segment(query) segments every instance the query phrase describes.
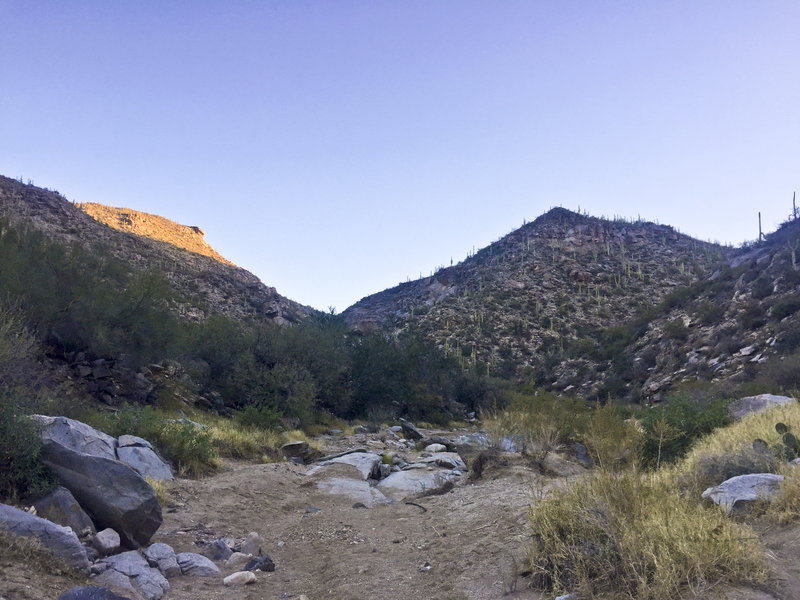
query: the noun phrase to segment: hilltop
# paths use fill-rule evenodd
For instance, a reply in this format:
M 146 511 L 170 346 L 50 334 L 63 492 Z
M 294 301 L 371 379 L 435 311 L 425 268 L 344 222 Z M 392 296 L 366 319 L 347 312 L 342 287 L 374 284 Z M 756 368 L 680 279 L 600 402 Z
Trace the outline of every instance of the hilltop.
M 619 386 L 608 371 L 612 356 L 605 356 L 603 333 L 614 327 L 626 325 L 639 312 L 650 311 L 670 295 L 705 278 L 733 255 L 735 250 L 682 235 L 670 226 L 639 221 L 603 220 L 556 207 L 456 265 L 438 270 L 434 275 L 366 297 L 342 313 L 347 322 L 358 331 L 379 330 L 392 333 L 414 327 L 446 353 L 458 357 L 461 362 L 502 378 L 534 380 L 536 384 L 589 397 L 606 397 L 609 393 L 638 396 L 630 386 Z

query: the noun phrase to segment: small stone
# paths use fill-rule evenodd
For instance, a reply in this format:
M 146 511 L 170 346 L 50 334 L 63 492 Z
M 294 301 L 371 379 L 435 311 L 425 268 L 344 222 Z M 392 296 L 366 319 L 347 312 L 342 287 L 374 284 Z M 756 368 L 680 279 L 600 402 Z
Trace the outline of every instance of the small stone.
M 250 556 L 241 552 L 234 552 L 227 560 L 225 563 L 225 566 L 230 568 L 235 567 L 246 564 L 249 560 Z
M 232 586 L 245 585 L 253 583 L 256 581 L 256 575 L 251 571 L 238 571 L 224 578 L 223 582 L 225 586 Z
M 245 571 L 254 571 L 258 570 L 266 572 L 271 572 L 275 571 L 275 565 L 271 558 L 267 555 L 263 555 L 252 559 L 245 566 Z
M 105 556 L 111 555 L 119 550 L 121 542 L 119 534 L 114 530 L 110 528 L 106 528 L 95 535 L 93 542 L 93 547 L 100 555 Z
M 240 551 L 245 554 L 249 554 L 254 556 L 259 555 L 263 544 L 263 541 L 259 534 L 255 532 L 250 532 L 246 537 L 241 546 Z

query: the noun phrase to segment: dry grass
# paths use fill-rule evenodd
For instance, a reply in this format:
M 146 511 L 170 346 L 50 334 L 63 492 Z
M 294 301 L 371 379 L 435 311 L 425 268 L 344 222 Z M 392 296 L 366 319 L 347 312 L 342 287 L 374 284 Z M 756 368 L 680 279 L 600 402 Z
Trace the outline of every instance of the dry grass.
M 156 493 L 159 504 L 163 508 L 170 506 L 172 502 L 172 496 L 169 481 L 157 480 L 150 477 L 145 477 L 146 482 L 153 488 Z
M 0 563 L 23 563 L 31 573 L 45 573 L 55 575 L 68 575 L 78 583 L 86 583 L 86 578 L 63 563 L 63 561 L 54 555 L 35 538 L 17 536 L 0 529 Z
M 535 584 L 554 593 L 573 591 L 591 597 L 608 593 L 613 598 L 656 599 L 681 597 L 687 588 L 696 594 L 720 582 L 764 581 L 767 575 L 763 552 L 753 532 L 746 526 L 731 521 L 719 510 L 682 497 L 660 477 L 641 474 L 632 470 L 622 473 L 602 473 L 534 505 L 529 513 L 536 541 L 530 557 Z

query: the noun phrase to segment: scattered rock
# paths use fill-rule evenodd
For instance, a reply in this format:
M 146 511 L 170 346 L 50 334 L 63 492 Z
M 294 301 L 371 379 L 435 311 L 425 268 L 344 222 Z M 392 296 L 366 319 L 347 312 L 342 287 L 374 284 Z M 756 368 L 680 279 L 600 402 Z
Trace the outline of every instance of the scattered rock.
M 424 451 L 434 453 L 440 452 L 444 452 L 448 449 L 446 446 L 440 443 L 434 443 L 425 447 Z
M 371 478 L 377 478 L 382 460 L 382 457 L 378 454 L 366 452 L 354 452 L 330 459 L 313 468 L 307 473 L 310 475 L 332 464 L 344 464 L 349 465 L 358 470 L 364 480 Z
M 794 398 L 769 394 L 762 394 L 754 396 L 746 397 L 735 400 L 728 405 L 728 411 L 731 417 L 735 419 L 740 419 L 749 414 L 763 411 L 773 407 L 795 402 Z
M 319 455 L 318 451 L 310 446 L 306 441 L 292 441 L 282 446 L 281 450 L 285 458 L 290 459 L 298 459 L 302 461 L 302 464 L 306 464 L 317 458 Z
M 105 569 L 94 580 L 108 586 L 119 586 L 125 588 L 125 579 L 128 579 L 128 586 L 148 600 L 159 600 L 170 588 L 168 581 L 159 570 L 150 566 L 145 558 L 136 551 L 130 551 L 111 556 L 101 561 L 102 565 L 95 564 Z
M 76 587 L 60 595 L 57 600 L 130 600 L 129 598 L 117 595 L 106 587 L 93 586 Z
M 182 571 L 183 575 L 202 577 L 216 576 L 220 574 L 219 568 L 209 559 L 201 555 L 194 553 L 181 553 L 176 555 L 177 561 Z
M 121 542 L 119 534 L 111 528 L 106 528 L 95 535 L 92 544 L 95 550 L 102 556 L 107 556 L 117 552 L 120 548 Z
M 85 549 L 71 528 L 62 526 L 19 509 L 0 503 L 0 528 L 18 536 L 34 538 L 40 541 L 43 546 L 53 554 L 59 558 L 68 566 L 83 573 L 89 573 L 89 563 Z
M 91 533 L 97 531 L 91 519 L 81 507 L 79 503 L 67 489 L 59 486 L 55 491 L 35 503 L 36 515 L 58 524 L 69 527 L 77 534 L 81 535 L 87 530 Z
M 239 571 L 228 576 L 223 579 L 223 584 L 226 586 L 232 586 L 245 585 L 253 583 L 256 581 L 256 576 L 254 572 L 250 571 Z
M 371 508 L 382 504 L 386 504 L 392 502 L 381 491 L 370 485 L 367 481 L 341 477 L 334 477 L 321 480 L 317 484 L 317 488 L 326 492 L 332 495 L 344 496 L 351 500 L 362 504 L 366 507 Z
M 241 546 L 240 550 L 242 553 L 255 556 L 260 554 L 263 543 L 263 541 L 259 534 L 255 532 L 250 532 L 246 537 Z
M 407 439 L 414 440 L 420 440 L 424 437 L 422 433 L 410 422 L 404 419 L 400 419 L 400 425 L 402 429 L 404 435 Z
M 116 460 L 114 446 L 117 440 L 84 424 L 65 417 L 49 417 L 35 416 L 43 426 L 42 435 L 42 460 L 91 515 L 97 526 L 113 528 L 119 533 L 123 544 L 128 547 L 137 547 L 146 544 L 162 522 L 161 508 L 154 490 L 141 476 L 128 466 Z
M 210 559 L 214 561 L 226 561 L 233 554 L 233 550 L 229 546 L 227 542 L 223 539 L 218 539 L 210 544 L 203 550 L 203 554 Z
M 258 570 L 266 572 L 271 572 L 275 571 L 275 565 L 271 558 L 266 554 L 252 559 L 246 563 L 245 568 L 246 571 L 254 571 Z
M 229 568 L 234 568 L 247 563 L 250 558 L 248 555 L 241 552 L 234 552 L 227 560 L 224 565 Z
M 434 456 L 422 459 L 421 460 L 422 463 L 431 464 L 435 464 L 445 469 L 451 469 L 463 472 L 467 472 L 467 466 L 458 453 L 450 452 L 437 452 Z
M 181 568 L 177 561 L 176 555 L 172 547 L 164 543 L 156 543 L 143 550 L 143 554 L 145 558 L 150 566 L 158 569 L 167 579 L 182 575 Z
M 780 475 L 767 473 L 749 474 L 737 476 L 729 479 L 717 486 L 708 488 L 702 493 L 702 497 L 710 499 L 731 514 L 743 508 L 741 504 L 758 500 L 770 501 L 778 492 L 784 477 Z
M 442 470 L 430 471 L 426 469 L 413 469 L 393 473 L 388 477 L 377 484 L 378 489 L 388 498 L 399 500 L 408 496 L 440 489 L 456 478 L 455 472 Z

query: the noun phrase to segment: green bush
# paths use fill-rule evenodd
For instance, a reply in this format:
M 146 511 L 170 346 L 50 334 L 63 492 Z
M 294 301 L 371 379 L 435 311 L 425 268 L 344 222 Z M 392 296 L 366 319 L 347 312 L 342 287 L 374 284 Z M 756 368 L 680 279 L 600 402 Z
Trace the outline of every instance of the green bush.
M 685 395 L 677 396 L 673 395 L 661 406 L 647 410 L 641 416 L 641 424 L 645 434 L 642 449 L 642 457 L 645 466 L 656 468 L 665 462 L 672 462 L 684 456 L 694 441 L 718 428 L 728 425 L 731 421 L 727 411 L 727 402 L 723 400 L 714 400 L 706 402 L 693 401 Z
M 18 398 L 13 392 L 0 392 L 0 465 L 0 497 L 6 502 L 35 499 L 48 493 L 54 486 L 54 479 L 40 459 L 42 444 L 38 428 L 34 421 L 20 411 Z

